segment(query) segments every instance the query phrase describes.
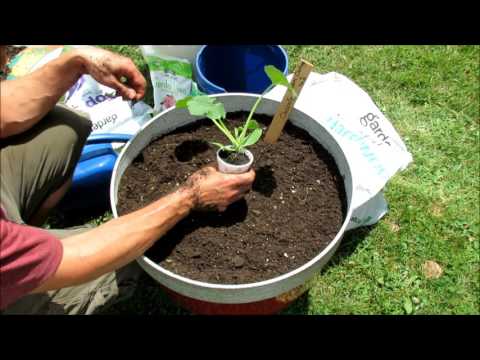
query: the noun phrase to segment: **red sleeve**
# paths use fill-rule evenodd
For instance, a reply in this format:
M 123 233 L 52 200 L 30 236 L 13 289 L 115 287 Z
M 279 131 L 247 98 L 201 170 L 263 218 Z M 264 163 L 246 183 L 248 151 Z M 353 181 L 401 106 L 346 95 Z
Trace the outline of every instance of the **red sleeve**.
M 22 225 L 9 221 L 5 218 L 2 210 L 0 208 L 0 309 L 3 309 L 39 286 L 55 273 L 61 261 L 63 254 L 63 247 L 61 241 L 51 234 L 44 230 L 26 225 Z

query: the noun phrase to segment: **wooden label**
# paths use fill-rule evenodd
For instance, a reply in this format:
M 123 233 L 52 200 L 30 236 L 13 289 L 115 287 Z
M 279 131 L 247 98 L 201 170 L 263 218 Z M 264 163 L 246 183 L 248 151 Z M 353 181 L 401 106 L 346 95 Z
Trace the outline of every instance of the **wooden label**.
M 276 142 L 280 136 L 290 113 L 294 106 L 297 99 L 300 95 L 302 89 L 313 67 L 313 65 L 302 59 L 300 63 L 297 67 L 293 76 L 292 82 L 291 84 L 297 95 L 296 99 L 293 95 L 291 91 L 287 90 L 277 111 L 269 127 L 265 136 L 264 141 L 272 144 Z

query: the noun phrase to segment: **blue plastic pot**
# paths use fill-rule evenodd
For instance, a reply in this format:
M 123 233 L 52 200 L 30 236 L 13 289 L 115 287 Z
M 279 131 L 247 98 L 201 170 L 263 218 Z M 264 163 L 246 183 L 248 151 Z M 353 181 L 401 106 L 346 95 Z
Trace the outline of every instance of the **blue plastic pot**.
M 229 92 L 240 92 L 260 94 L 270 85 L 270 81 L 263 70 L 266 65 L 273 65 L 287 75 L 288 69 L 288 57 L 286 52 L 281 46 L 275 45 L 254 45 L 232 46 L 219 46 L 205 45 L 199 51 L 196 56 L 194 69 L 197 83 L 200 90 L 208 94 L 213 94 Z
M 64 211 L 69 211 L 96 208 L 108 208 L 109 198 L 109 194 L 108 190 L 113 169 L 118 156 L 112 146 L 113 142 L 120 143 L 129 141 L 132 137 L 131 135 L 121 134 L 92 134 L 87 140 L 78 163 L 73 174 L 72 185 L 59 206 Z

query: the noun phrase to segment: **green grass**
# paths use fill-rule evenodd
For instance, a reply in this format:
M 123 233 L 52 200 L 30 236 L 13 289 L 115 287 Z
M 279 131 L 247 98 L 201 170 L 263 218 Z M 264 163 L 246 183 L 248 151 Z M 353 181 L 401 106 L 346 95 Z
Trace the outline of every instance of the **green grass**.
M 292 72 L 301 57 L 315 64 L 315 71 L 322 73 L 334 71 L 344 74 L 364 89 L 393 124 L 404 140 L 414 160 L 407 170 L 398 174 L 387 184 L 385 195 L 389 204 L 389 212 L 376 226 L 360 229 L 346 235 L 338 251 L 327 266 L 313 280 L 311 290 L 283 313 L 290 314 L 480 314 L 479 182 L 480 152 L 479 146 L 480 62 L 480 46 L 286 46 Z M 134 297 L 110 309 L 105 313 L 167 314 L 186 313 L 169 302 L 152 279 L 145 275 Z M 132 57 L 149 81 L 148 71 L 136 46 L 104 46 L 110 49 Z M 428 260 L 436 261 L 443 269 L 443 275 L 437 279 L 427 279 L 422 271 L 422 264 Z M 147 96 L 147 102 L 152 102 L 151 87 Z

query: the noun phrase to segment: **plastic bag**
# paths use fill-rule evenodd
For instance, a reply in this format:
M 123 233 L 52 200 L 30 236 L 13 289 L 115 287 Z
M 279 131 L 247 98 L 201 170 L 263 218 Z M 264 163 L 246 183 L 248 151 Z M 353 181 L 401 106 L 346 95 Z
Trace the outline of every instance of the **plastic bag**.
M 134 135 L 138 130 L 146 121 L 150 119 L 153 109 L 145 103 L 141 102 L 136 103 L 137 109 L 134 113 L 132 102 L 124 100 L 120 97 L 115 96 L 115 90 L 99 83 L 89 75 L 83 75 L 70 90 L 65 94 L 64 104 L 71 108 L 88 114 L 92 122 L 92 133 L 107 133 L 114 132 Z
M 154 111 L 157 113 L 174 106 L 177 101 L 182 99 L 187 96 L 200 94 L 193 80 L 193 68 L 191 62 L 196 46 L 159 46 L 141 45 L 140 48 L 146 62 L 150 71 L 151 80 L 154 92 Z M 178 54 L 186 58 L 171 56 L 174 54 Z
M 390 122 L 374 103 L 368 94 L 352 81 L 343 75 L 334 72 L 323 74 L 311 72 L 294 107 L 307 114 L 323 125 L 336 140 L 344 152 L 352 171 L 352 175 L 356 182 L 352 198 L 353 214 L 347 230 L 376 223 L 387 213 L 388 207 L 382 191 L 389 179 L 399 171 L 405 169 L 412 160 L 412 156 Z M 270 99 L 281 101 L 286 91 L 284 87 L 277 86 L 265 96 Z M 288 75 L 290 81 L 293 75 Z

